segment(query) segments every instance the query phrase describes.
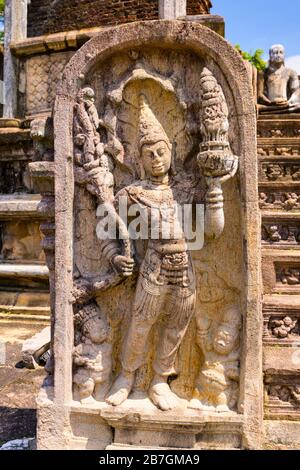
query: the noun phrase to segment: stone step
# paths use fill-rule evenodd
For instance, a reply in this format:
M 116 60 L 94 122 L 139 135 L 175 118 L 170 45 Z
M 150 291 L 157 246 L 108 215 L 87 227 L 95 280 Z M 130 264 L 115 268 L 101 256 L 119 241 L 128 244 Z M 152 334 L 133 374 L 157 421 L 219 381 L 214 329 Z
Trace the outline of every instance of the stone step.
M 34 218 L 40 218 L 41 216 L 38 211 L 38 207 L 41 201 L 41 195 L 36 195 L 19 194 L 17 195 L 0 195 L 0 216 L 1 220 L 11 219 L 15 217 L 19 219 Z

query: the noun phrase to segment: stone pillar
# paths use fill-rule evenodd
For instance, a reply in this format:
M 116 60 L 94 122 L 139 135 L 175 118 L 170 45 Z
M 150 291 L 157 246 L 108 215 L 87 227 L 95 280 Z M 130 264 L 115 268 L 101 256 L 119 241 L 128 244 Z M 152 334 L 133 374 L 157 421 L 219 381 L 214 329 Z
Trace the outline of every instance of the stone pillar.
M 13 56 L 10 50 L 10 43 L 20 41 L 27 37 L 27 6 L 30 0 L 6 0 L 5 11 L 5 26 L 4 49 L 4 108 L 3 117 L 8 118 L 16 117 L 17 109 L 17 90 L 18 86 L 16 60 Z
M 172 20 L 177 19 L 177 18 L 186 16 L 187 12 L 187 4 L 186 0 L 159 0 L 159 18 L 161 19 Z

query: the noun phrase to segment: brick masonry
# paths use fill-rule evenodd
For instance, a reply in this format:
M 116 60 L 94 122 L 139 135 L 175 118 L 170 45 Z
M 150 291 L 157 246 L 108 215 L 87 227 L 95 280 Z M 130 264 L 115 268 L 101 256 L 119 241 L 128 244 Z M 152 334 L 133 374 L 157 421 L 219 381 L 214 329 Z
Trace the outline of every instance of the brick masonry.
M 32 0 L 29 5 L 28 22 L 28 37 L 31 37 L 63 31 L 93 27 L 97 26 L 114 25 L 141 20 L 152 20 L 158 18 L 158 0 Z M 188 0 L 187 11 L 189 15 L 208 13 L 211 6 L 210 0 Z

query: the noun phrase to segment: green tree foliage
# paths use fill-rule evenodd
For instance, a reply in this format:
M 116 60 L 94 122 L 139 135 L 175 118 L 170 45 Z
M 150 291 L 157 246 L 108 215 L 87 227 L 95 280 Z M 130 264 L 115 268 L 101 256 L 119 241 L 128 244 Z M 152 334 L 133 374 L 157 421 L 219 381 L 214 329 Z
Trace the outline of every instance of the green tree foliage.
M 248 52 L 242 51 L 240 45 L 236 45 L 235 47 L 242 56 L 243 58 L 244 59 L 248 61 L 257 68 L 257 70 L 263 71 L 267 68 L 267 63 L 263 60 L 262 55 L 263 57 L 264 51 L 261 49 L 257 49 L 253 54 L 251 50 L 248 54 Z

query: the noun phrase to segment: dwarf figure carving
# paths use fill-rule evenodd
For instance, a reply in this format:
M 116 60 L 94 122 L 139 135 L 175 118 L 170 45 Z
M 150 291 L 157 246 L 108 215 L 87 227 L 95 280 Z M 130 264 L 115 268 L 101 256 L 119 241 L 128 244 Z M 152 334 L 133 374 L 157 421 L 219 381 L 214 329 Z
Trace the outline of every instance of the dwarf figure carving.
M 94 398 L 98 401 L 102 401 L 107 393 L 111 382 L 112 356 L 111 333 L 109 326 L 99 307 L 95 303 L 91 303 L 82 307 L 74 316 L 77 340 L 73 353 L 73 361 L 75 368 L 75 372 L 73 376 L 74 394 L 74 398 L 83 401 Z
M 225 308 L 219 322 L 202 317 L 197 318 L 197 343 L 204 356 L 204 364 L 199 374 L 193 399 L 190 403 L 189 408 L 222 412 L 226 412 L 236 407 L 238 396 L 239 372 L 240 343 L 241 314 L 237 305 L 230 305 Z
M 284 209 L 288 210 L 289 211 L 299 207 L 299 200 L 300 200 L 299 196 L 295 193 L 286 193 L 285 196 L 286 199 L 285 200 L 282 205 L 283 205 Z

